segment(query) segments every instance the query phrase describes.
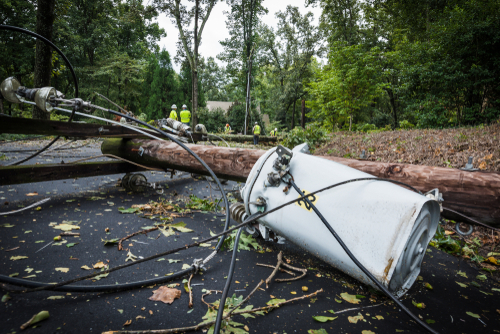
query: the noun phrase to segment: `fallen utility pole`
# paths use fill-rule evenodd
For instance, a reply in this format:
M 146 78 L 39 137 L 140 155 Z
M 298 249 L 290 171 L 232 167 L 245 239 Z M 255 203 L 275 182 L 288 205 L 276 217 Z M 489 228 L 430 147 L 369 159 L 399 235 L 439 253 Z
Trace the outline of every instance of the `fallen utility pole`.
M 232 135 L 222 134 L 218 134 L 216 135 L 220 137 L 227 141 L 240 142 L 248 142 L 253 143 L 253 136 L 251 135 Z M 259 142 L 273 142 L 273 143 L 277 142 L 277 137 L 265 136 L 259 136 Z M 216 140 L 218 139 L 212 137 L 212 140 Z
M 378 177 L 396 180 L 407 183 L 423 192 L 438 188 L 443 195 L 445 206 L 486 223 L 493 224 L 500 224 L 500 173 L 490 172 L 468 172 L 455 169 L 415 165 L 388 163 L 320 156 L 322 158 L 340 163 Z M 163 141 L 135 139 L 106 139 L 101 148 L 103 154 L 112 154 L 143 165 L 161 168 L 170 168 L 199 174 L 208 175 L 201 165 L 188 153 L 174 143 Z M 187 145 L 204 160 L 217 176 L 231 180 L 245 182 L 254 164 L 266 151 L 260 150 L 218 147 L 201 145 Z M 450 219 L 456 218 L 449 215 Z
M 145 138 L 145 136 L 134 131 L 120 126 L 105 125 L 85 123 L 73 123 L 36 119 L 32 119 L 12 117 L 3 117 L 0 123 L 0 133 L 19 134 L 50 135 L 58 135 L 83 139 L 84 138 L 99 137 L 106 138 L 110 137 L 131 138 Z M 201 140 L 201 134 L 193 134 L 193 140 L 197 141 Z M 159 138 L 163 136 L 153 131 L 152 133 Z M 152 130 L 141 128 L 142 131 L 150 131 Z
M 0 186 L 7 185 L 60 180 L 79 177 L 78 178 L 94 176 L 107 175 L 144 171 L 146 169 L 125 162 L 107 161 L 72 164 L 71 163 L 63 164 L 24 165 L 0 167 Z

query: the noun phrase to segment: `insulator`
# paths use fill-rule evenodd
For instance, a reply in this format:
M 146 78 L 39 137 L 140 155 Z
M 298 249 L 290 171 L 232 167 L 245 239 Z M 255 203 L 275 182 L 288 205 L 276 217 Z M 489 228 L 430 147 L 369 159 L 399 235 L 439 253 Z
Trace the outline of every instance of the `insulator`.
M 192 130 L 190 126 L 181 122 L 175 120 L 170 118 L 167 118 L 166 122 L 169 127 L 182 133 L 188 132 L 192 132 Z
M 20 86 L 20 84 L 18 80 L 14 77 L 10 77 L 2 81 L 0 85 L 0 91 L 3 97 L 9 102 L 18 104 L 22 102 L 16 94 L 17 90 Z
M 36 93 L 35 98 L 35 102 L 38 108 L 42 110 L 47 112 L 51 112 L 53 109 L 52 105 L 48 102 L 52 98 L 57 98 L 57 92 L 55 88 L 51 87 L 44 87 L 39 89 Z
M 237 202 L 239 203 L 234 203 L 230 206 L 230 210 L 231 218 L 235 221 L 239 223 L 242 223 L 247 216 L 244 203 L 241 203 Z

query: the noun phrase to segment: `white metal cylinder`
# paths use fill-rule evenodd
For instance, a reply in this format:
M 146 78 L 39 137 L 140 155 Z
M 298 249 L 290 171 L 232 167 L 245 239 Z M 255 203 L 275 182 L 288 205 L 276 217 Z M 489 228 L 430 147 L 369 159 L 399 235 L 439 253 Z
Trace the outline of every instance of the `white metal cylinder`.
M 379 181 L 360 181 L 350 183 L 316 194 L 311 200 L 354 255 L 378 280 L 397 296 L 401 296 L 412 286 L 420 271 L 420 267 L 428 245 L 437 228 L 440 212 L 438 203 L 426 197 L 389 182 Z M 258 222 L 349 275 L 376 288 L 375 284 L 359 269 L 313 211 L 305 202 L 301 201 L 265 216 Z M 306 194 L 333 184 L 356 178 L 375 177 L 340 164 L 299 152 L 294 150 L 290 165 L 290 170 L 295 182 Z M 262 197 L 266 202 L 265 212 L 300 196 L 293 188 L 287 192 L 283 192 L 286 185 L 282 182 L 278 187 L 266 186 L 267 174 L 273 172 L 273 163 L 277 156 L 273 149 L 262 156 L 254 166 L 242 191 L 247 215 L 257 212 L 256 199 Z

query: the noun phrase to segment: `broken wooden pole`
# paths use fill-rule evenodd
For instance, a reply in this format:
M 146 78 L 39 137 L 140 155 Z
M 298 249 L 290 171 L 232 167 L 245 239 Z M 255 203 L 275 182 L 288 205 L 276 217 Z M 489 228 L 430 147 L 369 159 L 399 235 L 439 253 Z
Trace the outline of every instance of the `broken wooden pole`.
M 394 163 L 386 163 L 340 158 L 328 156 L 319 156 L 323 158 L 340 163 L 378 177 L 400 181 L 408 184 L 423 192 L 438 188 L 443 195 L 444 201 L 444 206 L 462 213 L 480 221 L 491 224 L 500 224 L 500 173 L 484 172 L 468 172 L 456 169 Z M 175 169 L 199 174 L 208 175 L 201 165 L 190 154 L 174 143 L 165 141 L 132 139 L 128 140 L 114 139 L 106 139 L 102 145 L 101 151 L 105 154 L 113 154 L 138 163 L 153 167 Z M 249 149 L 219 147 L 199 145 L 187 145 L 207 163 L 217 176 L 231 180 L 245 182 L 254 164 L 265 151 Z M 314 166 L 311 166 L 311 172 L 314 172 Z
M 132 140 L 111 138 L 104 141 L 101 147 L 101 151 L 105 154 L 112 154 L 143 165 L 165 169 L 174 169 L 208 176 L 209 174 L 197 160 L 193 158 L 190 154 L 178 145 L 172 142 L 166 141 L 136 139 Z M 219 177 L 230 180 L 244 182 L 249 174 L 253 166 L 260 156 L 266 152 L 263 150 L 258 150 L 235 148 L 231 148 L 203 145 L 196 145 L 188 144 L 187 146 L 203 159 L 214 172 Z
M 253 143 L 253 135 L 237 135 L 217 134 L 216 136 L 220 137 L 225 140 L 227 141 L 240 142 L 246 142 Z M 277 142 L 277 137 L 267 136 L 259 136 L 259 142 L 273 142 L 273 143 Z M 216 141 L 218 139 L 214 136 L 209 136 L 212 141 Z
M 70 163 L 62 164 L 26 165 L 0 167 L 0 186 L 26 183 L 50 181 L 95 176 L 128 173 L 147 170 L 145 169 L 125 162 L 109 161 L 94 162 L 73 164 Z

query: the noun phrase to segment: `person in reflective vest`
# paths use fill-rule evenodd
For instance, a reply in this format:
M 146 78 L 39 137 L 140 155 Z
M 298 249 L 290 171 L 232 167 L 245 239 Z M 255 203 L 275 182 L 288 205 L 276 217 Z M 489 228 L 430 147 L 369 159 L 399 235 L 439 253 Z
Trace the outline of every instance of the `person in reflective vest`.
M 226 124 L 225 128 L 225 132 L 226 134 L 230 134 L 231 130 L 231 128 L 229 124 Z
M 276 137 L 277 133 L 277 128 L 275 128 L 275 129 L 270 132 L 270 133 L 272 137 Z
M 190 111 L 187 110 L 187 106 L 184 104 L 182 107 L 183 110 L 180 112 L 181 122 L 187 124 L 189 123 L 191 118 L 191 114 Z
M 171 111 L 169 117 L 170 118 L 177 121 L 178 120 L 177 115 L 177 111 L 176 113 L 177 107 L 174 103 L 171 108 L 173 109 Z
M 255 122 L 255 127 L 254 125 L 252 132 L 253 130 L 254 138 L 254 145 L 258 145 L 259 137 L 261 130 L 261 129 L 257 122 Z

